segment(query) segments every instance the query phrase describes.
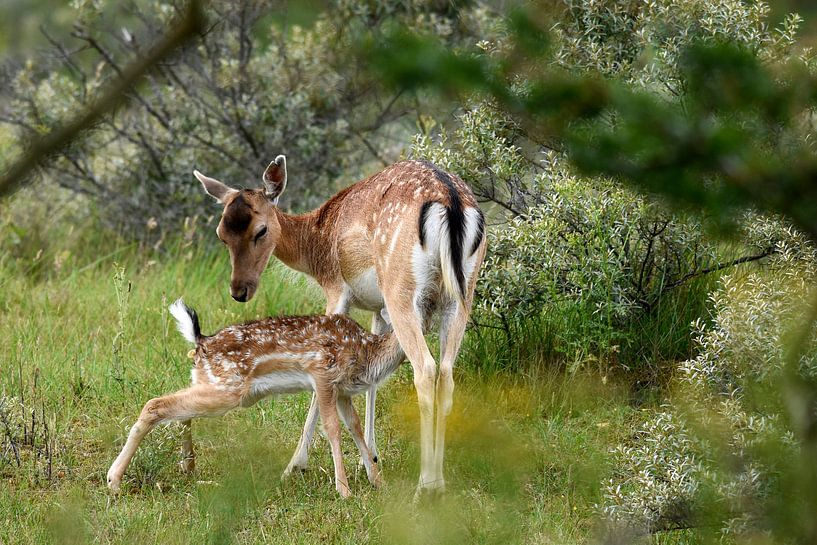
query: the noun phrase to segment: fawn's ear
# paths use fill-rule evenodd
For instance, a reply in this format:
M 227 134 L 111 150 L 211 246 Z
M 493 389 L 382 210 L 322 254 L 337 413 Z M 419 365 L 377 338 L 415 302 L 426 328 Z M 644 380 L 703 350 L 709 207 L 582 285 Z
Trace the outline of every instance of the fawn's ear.
M 277 204 L 279 198 L 286 186 L 287 179 L 286 164 L 286 160 L 284 155 L 279 155 L 269 165 L 264 172 L 262 178 L 267 198 L 271 200 L 273 204 Z
M 210 178 L 204 175 L 195 169 L 192 174 L 200 181 L 206 193 L 213 197 L 219 202 L 224 203 L 226 198 L 231 194 L 236 192 L 236 190 L 229 187 L 216 179 Z

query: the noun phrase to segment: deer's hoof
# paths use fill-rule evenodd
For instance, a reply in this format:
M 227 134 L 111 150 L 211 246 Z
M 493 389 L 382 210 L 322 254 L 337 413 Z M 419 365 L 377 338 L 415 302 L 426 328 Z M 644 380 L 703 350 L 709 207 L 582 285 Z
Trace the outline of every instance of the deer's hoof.
M 281 480 L 286 480 L 290 478 L 294 474 L 299 474 L 304 472 L 308 469 L 306 465 L 300 466 L 302 465 L 294 464 L 290 463 L 287 467 L 283 472 L 281 476 Z
M 195 457 L 186 457 L 179 462 L 179 465 L 183 473 L 190 473 L 194 471 L 195 467 Z
M 337 490 L 342 499 L 347 499 L 351 497 L 351 492 L 348 486 L 341 483 L 339 483 L 336 487 Z
M 120 485 L 122 476 L 117 474 L 113 471 L 109 471 L 107 475 L 107 485 L 110 490 L 115 493 L 118 493 L 120 489 Z
M 432 501 L 442 497 L 445 491 L 445 481 L 441 479 L 442 480 L 418 484 L 414 497 L 414 502 L 417 503 L 428 501 Z

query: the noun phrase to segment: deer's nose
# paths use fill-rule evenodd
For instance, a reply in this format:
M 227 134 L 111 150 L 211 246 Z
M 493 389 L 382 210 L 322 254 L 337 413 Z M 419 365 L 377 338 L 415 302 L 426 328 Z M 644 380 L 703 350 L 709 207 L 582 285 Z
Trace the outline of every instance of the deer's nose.
M 231 295 L 233 299 L 239 302 L 247 302 L 247 297 L 248 291 L 247 287 L 242 287 L 235 289 L 231 290 Z

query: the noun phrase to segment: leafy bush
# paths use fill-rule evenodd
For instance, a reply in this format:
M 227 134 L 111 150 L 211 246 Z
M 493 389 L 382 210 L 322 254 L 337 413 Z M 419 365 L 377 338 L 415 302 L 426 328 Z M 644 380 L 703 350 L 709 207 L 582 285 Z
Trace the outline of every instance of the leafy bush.
M 769 529 L 774 522 L 760 514 L 776 512 L 769 505 L 782 497 L 774 493 L 796 484 L 797 461 L 802 454 L 792 426 L 785 414 L 786 397 L 792 394 L 780 389 L 786 378 L 786 362 L 792 333 L 808 322 L 810 296 L 817 277 L 817 249 L 799 234 L 770 219 L 762 219 L 757 228 L 768 232 L 777 223 L 777 230 L 790 233 L 789 239 L 777 241 L 777 253 L 763 270 L 733 272 L 722 278 L 720 288 L 711 295 L 712 323 L 696 322 L 699 355 L 679 365 L 678 380 L 685 402 L 650 413 L 630 442 L 614 450 L 618 463 L 618 475 L 607 484 L 602 510 L 613 523 L 649 532 L 693 525 L 712 525 L 728 533 L 743 533 Z M 811 328 L 795 373 L 813 379 L 817 374 L 817 329 Z M 786 509 L 795 514 L 802 506 L 785 494 Z
M 741 0 L 656 0 L 645 2 L 607 2 L 599 0 L 565 0 L 566 12 L 555 28 L 558 47 L 555 62 L 569 69 L 592 70 L 659 93 L 677 96 L 683 94 L 685 85 L 681 67 L 686 49 L 696 41 L 711 40 L 745 46 L 766 59 L 787 59 L 792 52 L 798 28 L 803 20 L 796 14 L 789 14 L 777 29 L 768 24 L 769 4 L 761 1 L 746 2 Z
M 490 233 L 490 252 L 480 280 L 480 298 L 476 306 L 478 320 L 506 324 L 532 318 L 564 320 L 564 327 L 558 331 L 563 353 L 580 357 L 589 355 L 608 356 L 640 339 L 639 328 L 629 327 L 644 315 L 654 312 L 664 295 L 711 268 L 717 258 L 715 248 L 705 241 L 700 226 L 686 218 L 670 214 L 660 205 L 607 180 L 590 180 L 574 176 L 556 154 L 549 154 L 545 169 L 534 181 L 545 201 Z M 620 362 L 636 359 L 627 354 Z
M 700 486 L 700 479 L 705 470 L 700 461 L 701 445 L 690 434 L 689 428 L 668 408 L 656 412 L 637 429 L 629 444 L 619 446 L 613 451 L 619 462 L 617 479 L 611 480 L 605 491 L 605 503 L 602 510 L 610 522 L 636 533 L 640 530 L 648 532 L 689 526 L 692 505 L 690 499 L 694 497 Z

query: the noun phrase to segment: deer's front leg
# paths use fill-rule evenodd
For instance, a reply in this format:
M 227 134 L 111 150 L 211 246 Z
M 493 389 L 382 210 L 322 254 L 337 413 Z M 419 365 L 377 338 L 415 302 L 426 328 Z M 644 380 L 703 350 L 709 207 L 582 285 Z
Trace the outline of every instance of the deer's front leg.
M 336 491 L 344 498 L 349 498 L 351 494 L 343 462 L 340 438 L 340 426 L 337 405 L 337 395 L 333 387 L 325 383 L 316 386 L 320 415 L 327 438 L 330 443 L 334 467 Z
M 364 425 L 365 431 L 365 441 L 372 458 L 375 463 L 379 461 L 375 435 L 375 405 L 377 394 L 377 387 L 372 385 L 365 395 L 365 421 Z M 361 456 L 360 464 L 365 465 L 365 462 Z
M 370 482 L 374 487 L 379 487 L 381 482 L 377 465 L 365 442 L 362 431 L 359 418 L 355 410 L 350 397 L 344 396 L 338 396 L 337 406 L 340 416 L 347 428 L 350 432 L 359 451 Z
M 377 386 L 373 385 L 366 393 L 365 400 L 364 428 L 365 432 L 365 440 L 374 462 L 379 463 L 379 457 L 376 444 L 375 427 L 375 408 L 377 393 Z M 373 334 L 379 335 L 385 333 L 391 329 L 389 325 L 385 320 L 380 312 L 374 311 L 372 318 L 371 329 Z M 360 464 L 365 466 L 365 462 L 361 457 Z

